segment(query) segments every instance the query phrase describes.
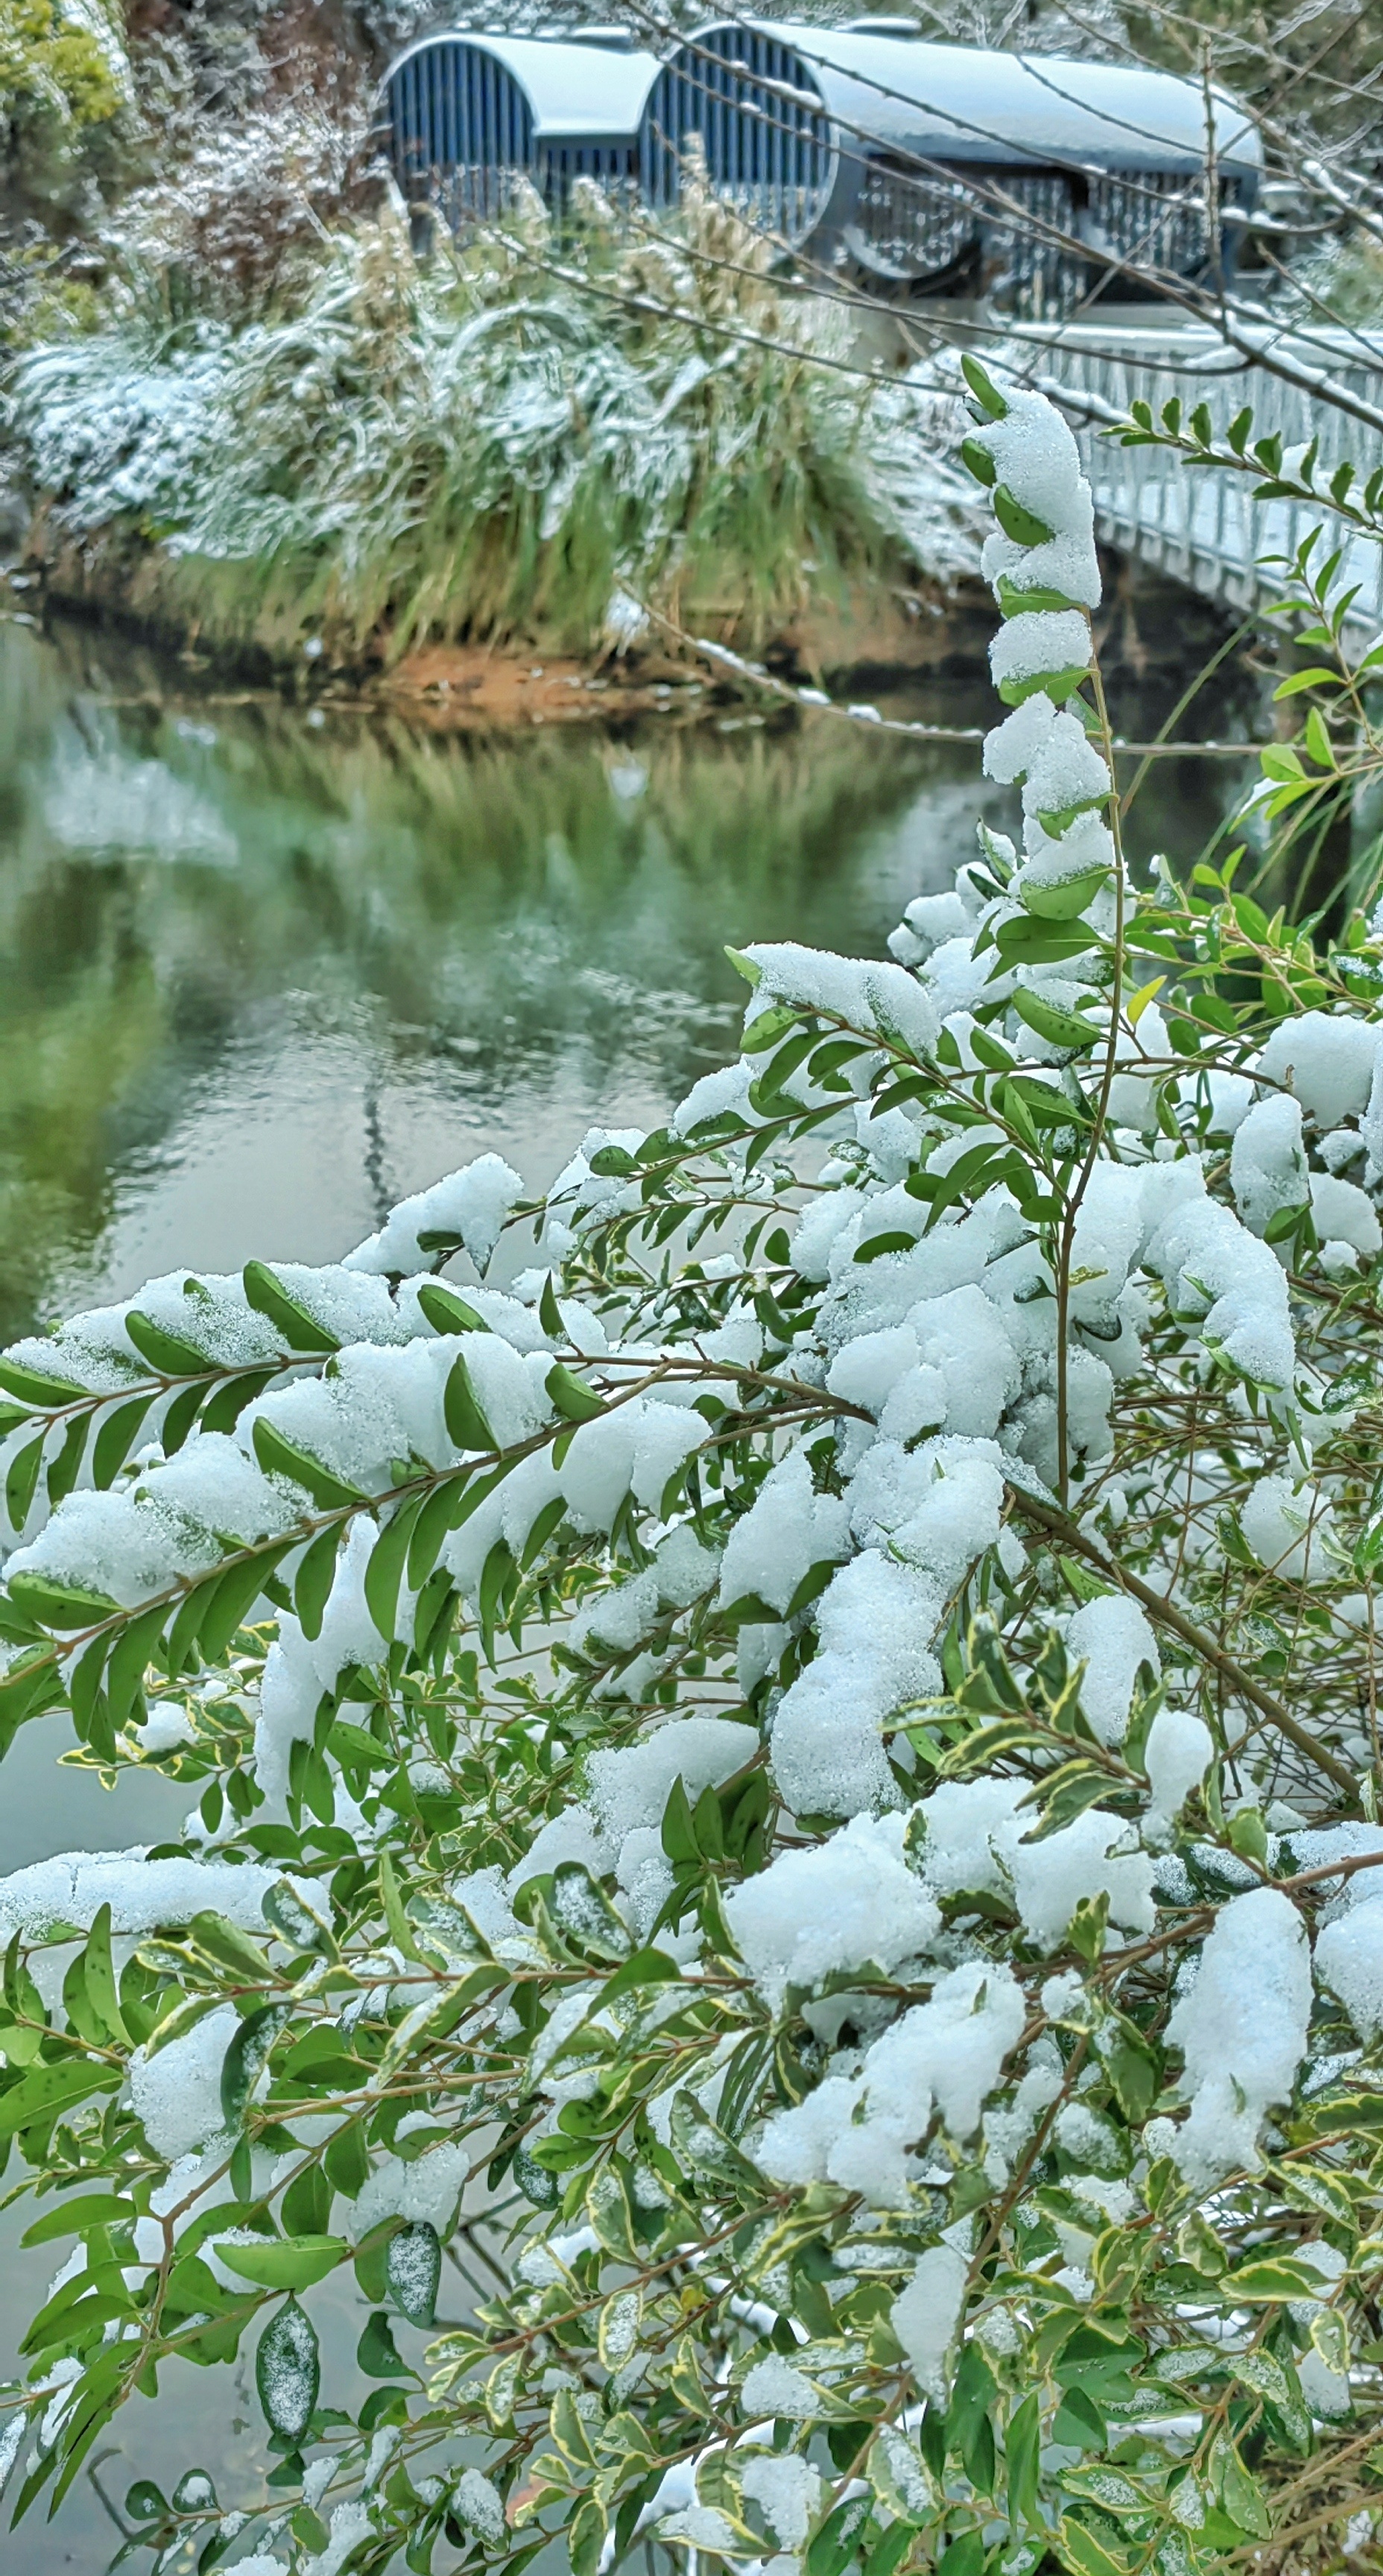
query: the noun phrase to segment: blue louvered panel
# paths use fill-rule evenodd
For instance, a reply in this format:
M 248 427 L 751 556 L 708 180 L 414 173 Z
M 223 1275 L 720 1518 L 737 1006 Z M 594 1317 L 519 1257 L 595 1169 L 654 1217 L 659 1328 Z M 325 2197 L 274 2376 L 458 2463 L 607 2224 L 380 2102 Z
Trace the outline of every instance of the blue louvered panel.
M 810 73 L 793 50 L 760 30 L 747 28 L 710 29 L 665 67 L 655 83 L 643 121 L 640 160 L 644 191 L 654 206 L 672 206 L 680 193 L 682 163 L 693 136 L 700 136 L 712 188 L 749 220 L 793 242 L 812 230 L 823 209 L 832 166 L 829 127 L 824 114 L 783 99 L 761 85 L 769 79 L 803 90 L 812 86 Z
M 1089 293 L 1092 280 L 1090 265 L 1077 247 L 1083 221 L 1071 180 L 1060 171 L 1003 171 L 992 173 L 992 185 L 1022 213 L 1012 218 L 989 202 L 984 219 L 985 286 L 999 309 L 1034 321 L 1055 320 L 1072 313 Z M 991 175 L 976 173 L 982 184 Z
M 973 193 L 963 182 L 923 176 L 910 165 L 875 156 L 867 162 L 847 237 L 848 246 L 864 265 L 880 274 L 925 285 L 928 280 L 948 280 L 978 251 L 981 221 Z
M 1204 268 L 1210 254 L 1202 181 L 1196 176 L 1146 172 L 1092 177 L 1089 189 L 1088 223 L 1093 246 L 1106 248 L 1136 264 L 1156 266 L 1182 276 L 1193 276 Z M 1229 196 L 1238 195 L 1231 181 Z
M 542 146 L 537 182 L 547 202 L 559 213 L 568 205 L 573 181 L 584 176 L 595 182 L 606 196 L 618 202 L 632 196 L 637 176 L 637 154 L 634 146 L 617 143 L 569 144 Z
M 393 168 L 401 190 L 410 199 L 438 202 L 454 229 L 465 221 L 500 214 L 511 198 L 515 174 L 529 170 L 532 159 L 532 115 L 522 90 L 505 68 L 485 50 L 452 40 L 440 40 L 413 53 L 395 72 L 388 85 Z

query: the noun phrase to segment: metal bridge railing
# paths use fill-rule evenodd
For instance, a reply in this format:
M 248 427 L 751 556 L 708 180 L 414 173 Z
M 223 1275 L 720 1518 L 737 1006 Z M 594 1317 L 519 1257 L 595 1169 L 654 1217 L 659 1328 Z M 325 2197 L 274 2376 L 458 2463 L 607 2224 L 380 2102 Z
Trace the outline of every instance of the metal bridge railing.
M 1111 415 L 1125 416 L 1136 399 L 1148 402 L 1156 415 L 1173 395 L 1189 410 L 1204 401 L 1219 435 L 1246 405 L 1253 409 L 1255 438 L 1277 433 L 1286 452 L 1317 440 L 1325 469 L 1349 457 L 1364 480 L 1383 462 L 1383 436 L 1240 355 L 1208 329 L 1103 327 L 1067 324 L 1058 335 L 1019 326 L 1012 338 L 1030 360 L 1033 381 L 1091 399 L 1091 418 L 1071 417 L 1095 497 L 1098 532 L 1106 542 L 1167 570 L 1207 594 L 1246 610 L 1275 593 L 1278 581 L 1263 559 L 1294 555 L 1323 513 L 1308 503 L 1255 500 L 1250 477 L 1194 464 L 1157 446 L 1124 448 L 1101 432 Z M 1338 583 L 1359 586 L 1345 623 L 1351 649 L 1362 649 L 1383 631 L 1383 545 L 1349 532 L 1326 515 L 1327 552 L 1343 544 Z M 1326 349 L 1316 340 L 1302 356 L 1357 397 L 1383 412 L 1383 337 L 1374 345 L 1343 333 Z

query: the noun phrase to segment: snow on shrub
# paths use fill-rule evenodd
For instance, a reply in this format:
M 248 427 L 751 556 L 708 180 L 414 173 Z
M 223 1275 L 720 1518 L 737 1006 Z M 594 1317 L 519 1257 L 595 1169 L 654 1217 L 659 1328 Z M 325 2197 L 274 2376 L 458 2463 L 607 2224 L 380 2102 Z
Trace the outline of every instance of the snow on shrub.
M 589 2576 L 641 2545 L 838 2576 L 846 2569 L 1180 2576 L 1364 2528 L 1377 2487 L 1383 1917 L 1374 1680 L 1378 1374 L 1372 1237 L 1345 1273 L 1316 1228 L 1314 1182 L 1355 1158 L 1375 1205 L 1381 944 L 1359 920 L 1323 955 L 1202 869 L 1191 894 L 1129 881 L 1087 615 L 1098 595 L 1089 494 L 1057 415 L 974 368 L 973 466 L 995 489 L 996 666 L 1016 704 L 989 741 L 990 772 L 1022 788 L 1022 848 L 988 832 L 952 894 L 911 904 L 888 965 L 753 948 L 742 1063 L 648 1135 L 594 1129 L 544 1202 L 490 1156 L 410 1202 L 338 1267 L 173 1276 L 0 1358 L 7 1517 L 0 1725 L 65 1708 L 87 1762 L 154 1765 L 197 1796 L 180 1843 L 151 1854 L 69 1855 L 5 1882 L 0 2131 L 58 2273 L 8 2395 L 19 2506 L 62 2494 L 120 2406 L 174 2354 L 225 2367 L 249 2351 L 279 2466 L 226 2511 L 203 2472 L 138 2495 L 151 2546 L 282 2569 L 521 2563 L 552 2539 Z M 365 2402 L 313 2294 L 353 2263 Z M 480 1276 L 502 1233 L 536 1247 L 506 1294 Z
M 128 287 L 112 289 L 102 329 L 34 346 L 16 371 L 13 429 L 34 489 L 52 498 L 56 525 L 75 535 L 157 530 L 159 599 L 211 638 L 298 648 L 305 637 L 337 654 L 539 626 L 588 649 L 636 638 L 649 597 L 684 613 L 722 597 L 730 565 L 746 637 L 758 637 L 841 579 L 891 562 L 948 583 L 978 569 L 978 513 L 952 455 L 958 407 L 922 367 L 863 386 L 842 365 L 850 334 L 837 318 L 782 295 L 765 273 L 767 244 L 691 180 L 673 229 L 649 236 L 579 178 L 562 232 L 525 187 L 501 233 L 416 263 L 398 213 L 324 232 L 313 199 L 348 187 L 349 136 L 279 108 L 204 146 L 174 186 L 144 193 L 126 210 Z M 171 329 L 159 266 L 195 281 L 194 317 Z M 282 261 L 295 291 L 246 305 L 247 282 Z M 288 170 L 293 222 L 279 202 Z

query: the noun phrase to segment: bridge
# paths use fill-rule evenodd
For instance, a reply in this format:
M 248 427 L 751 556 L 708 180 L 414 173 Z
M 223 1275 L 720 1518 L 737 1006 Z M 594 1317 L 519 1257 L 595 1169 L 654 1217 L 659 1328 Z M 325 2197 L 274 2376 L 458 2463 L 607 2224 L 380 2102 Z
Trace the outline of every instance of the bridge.
M 522 183 L 561 210 L 584 178 L 657 215 L 676 205 L 694 143 L 710 186 L 787 254 L 803 253 L 817 277 L 837 271 L 889 307 L 964 341 L 969 316 L 1005 333 L 1003 354 L 1064 405 L 1077 428 L 1104 541 L 1245 612 L 1281 587 L 1263 559 L 1294 555 L 1323 513 L 1309 504 L 1255 500 L 1250 476 L 1192 464 L 1159 447 L 1124 449 L 1100 433 L 1138 401 L 1208 406 L 1220 435 L 1248 404 L 1258 437 L 1276 432 L 1288 452 L 1316 442 L 1326 466 L 1351 458 L 1364 482 L 1383 460 L 1383 332 L 1298 331 L 1240 305 L 1229 337 L 1185 318 L 1188 297 L 1233 288 L 1240 234 L 1258 195 L 1262 149 L 1246 113 L 1222 93 L 1160 72 L 936 43 L 894 18 L 860 18 L 841 28 L 737 17 L 703 27 L 660 59 L 614 28 L 592 28 L 562 41 L 442 28 L 408 46 L 387 73 L 381 101 L 396 180 L 408 202 L 437 211 L 459 233 L 503 215 Z M 1346 534 L 1339 582 L 1358 586 L 1346 620 L 1347 649 L 1361 653 L 1383 630 L 1383 546 Z M 1153 285 L 1159 300 L 1099 312 L 1101 288 L 1130 270 Z M 1210 229 L 1203 162 L 1213 142 L 1220 221 Z M 1293 383 L 1264 361 L 1288 360 Z
M 1254 499 L 1254 477 L 1189 461 L 1158 446 L 1123 448 L 1101 432 L 1143 400 L 1157 414 L 1175 396 L 1187 414 L 1204 401 L 1220 438 L 1239 411 L 1252 407 L 1255 439 L 1276 433 L 1288 454 L 1317 440 L 1324 468 L 1350 458 L 1362 482 L 1383 463 L 1383 332 L 1323 331 L 1295 339 L 1254 326 L 1271 351 L 1307 382 L 1291 383 L 1212 329 L 1161 315 L 1149 323 L 1018 325 L 1006 352 L 1023 374 L 1061 403 L 1072 423 L 1095 496 L 1098 532 L 1104 542 L 1184 581 L 1202 593 L 1246 613 L 1281 593 L 1279 577 L 1264 559 L 1293 555 L 1324 517 L 1323 558 L 1342 545 L 1337 585 L 1358 588 L 1345 620 L 1345 647 L 1356 657 L 1383 636 L 1383 545 L 1350 532 L 1327 511 L 1304 502 Z M 1340 394 L 1358 408 L 1353 414 L 1339 407 Z

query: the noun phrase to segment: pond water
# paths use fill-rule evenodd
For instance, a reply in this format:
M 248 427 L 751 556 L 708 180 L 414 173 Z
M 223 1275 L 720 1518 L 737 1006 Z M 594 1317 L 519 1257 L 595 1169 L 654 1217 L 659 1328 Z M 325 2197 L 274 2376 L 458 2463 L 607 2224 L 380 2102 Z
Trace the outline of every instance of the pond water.
M 589 725 L 442 739 L 390 718 L 169 694 L 168 674 L 108 637 L 0 623 L 0 1341 L 177 1265 L 226 1270 L 252 1255 L 325 1261 L 361 1239 L 397 1198 L 493 1145 L 538 1183 L 550 1178 L 591 1123 L 656 1124 L 698 1075 L 733 1052 L 743 993 L 723 944 L 776 936 L 877 954 L 912 894 L 941 888 L 973 846 L 976 814 L 1008 821 L 1010 800 L 981 781 L 976 745 L 928 745 L 823 719 L 746 722 L 743 709 L 601 730 Z M 23 1730 L 5 1766 L 0 1871 L 65 1847 L 119 1846 L 172 1829 L 183 1800 L 158 1779 L 127 1779 L 110 1795 L 89 1775 L 54 1767 L 66 1737 L 57 1721 Z M 119 2497 L 136 2467 L 176 2475 L 199 2450 L 227 2486 L 257 2452 L 256 2409 L 184 2367 L 157 2409 L 141 2407 L 108 2478 Z M 1241 777 L 1236 765 L 1160 762 L 1133 814 L 1133 847 L 1193 854 L 1208 839 Z M 103 2567 L 118 2539 L 93 2490 L 79 2482 L 53 2531 L 27 2525 L 3 2544 L 13 2576 Z M 0 2373 L 54 2263 L 48 2252 L 8 2261 L 0 2288 Z M 905 711 L 948 726 L 991 722 L 993 699 L 975 682 L 936 685 Z M 1115 719 L 1127 735 L 1153 732 L 1178 691 L 1179 673 L 1158 688 L 1122 688 Z

